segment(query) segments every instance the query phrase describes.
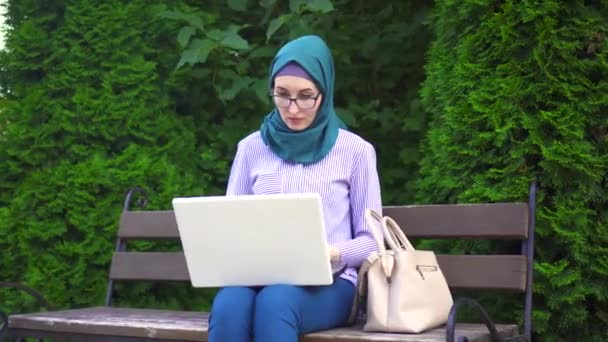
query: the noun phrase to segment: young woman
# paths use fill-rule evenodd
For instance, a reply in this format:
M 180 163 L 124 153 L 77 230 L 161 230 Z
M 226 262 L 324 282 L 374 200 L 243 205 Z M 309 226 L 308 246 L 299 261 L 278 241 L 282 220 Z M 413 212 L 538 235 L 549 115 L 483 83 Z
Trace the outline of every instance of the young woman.
M 214 300 L 209 321 L 209 342 L 225 341 L 232 342 L 246 341 L 281 342 L 298 341 L 298 335 L 340 326 L 346 322 L 354 298 L 357 270 L 367 256 L 377 248 L 364 219 L 364 209 L 369 208 L 381 213 L 381 199 L 375 151 L 372 145 L 355 134 L 346 130 L 333 109 L 334 67 L 331 52 L 323 40 L 316 36 L 303 36 L 288 43 L 279 50 L 270 67 L 270 89 L 275 108 L 265 117 L 259 131 L 251 134 L 239 142 L 228 184 L 227 195 L 312 192 L 321 194 L 332 266 L 345 269 L 330 286 L 295 286 L 280 284 L 262 287 L 227 287 L 220 290 Z

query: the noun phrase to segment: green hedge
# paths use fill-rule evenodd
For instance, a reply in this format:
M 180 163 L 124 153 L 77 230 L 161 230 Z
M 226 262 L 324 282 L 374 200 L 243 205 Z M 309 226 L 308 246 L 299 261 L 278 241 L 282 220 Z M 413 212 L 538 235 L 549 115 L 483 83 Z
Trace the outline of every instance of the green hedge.
M 431 203 L 526 200 L 529 181 L 536 176 L 540 185 L 538 204 L 534 284 L 535 308 L 533 315 L 534 327 L 538 339 L 550 341 L 601 341 L 608 335 L 608 185 L 608 73 L 606 37 L 608 30 L 608 1 L 579 2 L 545 1 L 541 3 L 478 1 L 442 1 L 434 10 L 430 21 L 434 37 L 428 54 L 427 75 L 422 92 L 423 107 L 432 115 L 419 183 L 418 200 Z M 496 308 L 497 314 L 506 319 L 520 318 L 521 302 L 514 302 L 512 311 Z M 469 244 L 471 252 L 484 246 Z
M 170 53 L 159 49 L 162 43 L 173 38 L 170 27 L 161 22 L 148 20 L 155 15 L 149 8 L 150 1 L 143 1 L 97 3 L 88 1 L 65 7 L 59 2 L 11 2 L 8 13 L 16 30 L 10 32 L 7 44 L 8 49 L 2 56 L 2 84 L 7 101 L 1 117 L 7 124 L 0 143 L 0 247 L 3 257 L 0 261 L 0 279 L 21 281 L 41 291 L 51 303 L 59 307 L 98 304 L 103 302 L 109 265 L 123 199 L 129 186 L 141 185 L 153 193 L 150 207 L 165 209 L 174 195 L 190 193 L 204 193 L 208 185 L 195 176 L 200 166 L 194 133 L 189 128 L 192 124 L 190 119 L 177 117 L 172 109 L 172 101 L 164 88 L 170 75 L 159 63 Z M 22 297 L 7 293 L 0 301 L 11 308 L 22 306 Z
M 24 282 L 42 292 L 56 307 L 73 307 L 102 304 L 118 221 L 126 189 L 136 185 L 144 187 L 150 195 L 150 207 L 169 209 L 172 196 L 222 193 L 238 140 L 257 127 L 270 108 L 266 78 L 271 59 L 282 42 L 296 35 L 313 32 L 324 36 L 334 51 L 338 78 L 336 102 L 352 130 L 378 142 L 386 199 L 396 202 L 414 199 L 413 182 L 417 167 L 417 147 L 426 121 L 417 98 L 429 33 L 423 25 L 426 3 L 388 3 L 305 1 L 249 3 L 245 1 L 214 2 L 170 1 L 119 0 L 105 1 L 12 1 L 8 2 L 9 31 L 6 50 L 0 53 L 0 88 L 6 101 L 0 112 L 0 246 L 0 279 Z M 214 291 L 192 291 L 186 284 L 167 287 L 119 283 L 116 304 L 163 308 L 208 309 Z M 0 306 L 7 311 L 32 309 L 28 300 L 15 292 L 0 290 Z M 354 45 L 351 36 L 366 36 Z M 141 243 L 134 247 L 147 250 L 151 245 Z M 352 34 L 334 35 L 336 30 Z

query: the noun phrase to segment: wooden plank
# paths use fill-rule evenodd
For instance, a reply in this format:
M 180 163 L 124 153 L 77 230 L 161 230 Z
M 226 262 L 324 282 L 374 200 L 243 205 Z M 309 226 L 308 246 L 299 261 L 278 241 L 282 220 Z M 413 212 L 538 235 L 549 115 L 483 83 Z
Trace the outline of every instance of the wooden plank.
M 437 255 L 438 261 L 450 287 L 461 289 L 481 289 L 502 290 L 525 291 L 526 267 L 526 257 L 521 255 Z M 116 252 L 113 257 L 110 278 L 117 280 L 156 280 L 179 281 L 189 281 L 189 274 L 183 252 L 162 253 L 152 252 Z
M 388 206 L 383 207 L 383 215 L 392 217 L 410 238 L 480 238 L 503 239 L 526 239 L 528 234 L 528 207 L 526 203 L 494 203 L 490 204 L 468 204 L 434 205 Z
M 185 311 L 175 311 L 97 307 L 91 308 L 18 315 L 9 316 L 9 325 L 10 329 L 22 329 L 47 331 L 55 333 L 137 337 L 155 339 L 172 339 L 186 341 L 207 341 L 208 319 L 208 313 Z M 445 328 L 441 327 L 419 334 L 374 333 L 363 332 L 360 326 L 344 327 L 305 335 L 299 340 L 303 342 L 323 342 L 327 341 L 352 342 L 368 341 L 372 342 L 419 341 L 445 341 Z M 489 341 L 487 330 L 482 324 L 457 324 L 456 336 L 468 336 L 471 341 Z M 517 331 L 516 325 L 498 325 L 497 329 L 502 336 L 514 336 Z
M 110 335 L 95 335 L 83 333 L 61 333 L 38 330 L 18 329 L 10 329 L 10 336 L 14 338 L 15 341 L 50 341 L 73 342 L 137 342 L 179 342 L 172 339 L 165 339 L 133 337 Z
M 526 257 L 521 255 L 437 255 L 438 262 L 445 277 L 451 289 L 485 289 L 500 290 L 525 291 L 526 269 Z
M 190 280 L 185 257 L 183 252 L 117 252 L 113 255 L 110 273 L 110 279 L 119 280 L 147 280 L 176 281 L 188 281 Z
M 430 342 L 445 341 L 446 330 L 444 326 L 418 334 L 385 333 L 373 332 L 364 332 L 361 325 L 353 327 L 343 327 L 305 335 L 300 338 L 300 342 L 324 342 L 328 341 L 351 342 L 361 342 L 365 341 L 372 342 Z M 467 336 L 471 342 L 491 342 L 487 328 L 481 324 L 457 324 L 455 333 L 455 337 L 462 336 Z M 505 337 L 511 337 L 517 335 L 517 325 L 496 325 L 500 336 Z
M 526 239 L 528 231 L 528 207 L 526 203 L 494 203 L 490 204 L 461 204 L 439 205 L 385 206 L 382 214 L 390 216 L 397 221 L 409 237 L 416 238 L 426 237 L 431 238 L 490 238 L 513 239 Z M 128 211 L 121 214 L 118 236 L 127 239 L 179 239 L 179 233 L 173 211 Z
M 179 233 L 175 217 L 173 211 L 126 211 L 121 214 L 118 235 L 118 237 L 128 239 L 179 239 Z
M 187 341 L 207 341 L 207 325 L 208 315 L 200 312 L 176 311 L 96 307 L 92 308 L 36 313 L 37 314 L 14 315 L 9 317 L 9 328 L 36 330 L 42 330 L 59 333 L 66 333 L 100 335 L 108 335 L 149 338 L 154 339 L 173 339 Z

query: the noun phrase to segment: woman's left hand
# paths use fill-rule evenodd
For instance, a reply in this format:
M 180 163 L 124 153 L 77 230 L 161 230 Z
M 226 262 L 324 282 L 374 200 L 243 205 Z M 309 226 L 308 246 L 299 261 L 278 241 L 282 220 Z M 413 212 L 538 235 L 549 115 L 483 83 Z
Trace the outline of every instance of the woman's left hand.
M 330 261 L 333 262 L 339 262 L 340 260 L 341 254 L 339 250 L 334 246 L 330 246 L 329 255 L 330 253 Z

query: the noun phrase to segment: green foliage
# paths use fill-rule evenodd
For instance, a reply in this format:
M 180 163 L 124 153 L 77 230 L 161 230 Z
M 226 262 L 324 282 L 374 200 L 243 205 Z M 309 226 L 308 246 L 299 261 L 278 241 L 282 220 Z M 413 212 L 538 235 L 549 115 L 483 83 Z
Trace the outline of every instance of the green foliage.
M 540 182 L 536 243 L 534 328 L 539 339 L 550 341 L 603 340 L 607 334 L 608 316 L 608 261 L 608 215 L 607 175 L 608 171 L 608 72 L 606 40 L 608 29 L 608 1 L 580 2 L 545 1 L 541 2 L 444 1 L 435 6 L 430 23 L 435 37 L 428 53 L 427 76 L 421 93 L 424 107 L 431 115 L 431 125 L 427 135 L 428 141 L 421 165 L 418 200 L 431 203 L 525 200 L 528 182 L 535 176 Z M 520 307 L 511 311 L 495 312 L 508 321 L 520 316 Z
M 308 1 L 234 0 L 217 2 L 120 0 L 103 1 L 8 1 L 8 48 L 0 54 L 0 89 L 3 100 L 0 115 L 0 202 L 0 279 L 23 282 L 41 291 L 56 307 L 73 307 L 102 304 L 120 211 L 125 193 L 131 186 L 143 186 L 150 196 L 150 209 L 168 208 L 173 195 L 222 194 L 238 140 L 259 127 L 264 115 L 271 110 L 267 74 L 272 57 L 287 39 L 306 33 L 321 34 L 328 42 L 336 58 L 338 112 L 356 132 L 376 142 L 386 201 L 401 202 L 414 199 L 413 185 L 419 157 L 417 146 L 427 121 L 417 98 L 428 34 L 423 25 L 427 2 Z M 193 291 L 187 284 L 169 285 L 117 284 L 116 304 L 163 308 L 208 309 L 212 291 Z M 29 307 L 30 300 L 13 291 L 0 291 L 1 309 L 15 312 Z M 139 249 L 153 248 L 144 242 L 133 247 Z
M 45 294 L 51 303 L 59 307 L 99 304 L 103 302 L 109 263 L 114 243 L 118 219 L 126 189 L 138 184 L 153 194 L 150 207 L 166 208 L 174 195 L 207 192 L 207 182 L 195 176 L 201 168 L 190 118 L 175 117 L 168 94 L 164 87 L 169 74 L 159 65 L 163 61 L 158 42 L 168 37 L 169 26 L 147 20 L 153 15 L 148 8 L 149 1 L 108 2 L 102 3 L 83 1 L 64 8 L 49 3 L 39 9 L 20 2 L 10 3 L 9 14 L 18 25 L 9 35 L 6 52 L 2 56 L 2 87 L 7 104 L 2 111 L 2 122 L 7 122 L 0 145 L 0 248 L 3 252 L 0 262 L 0 279 L 24 282 Z M 18 306 L 21 297 L 5 296 L 0 301 L 10 307 Z M 26 11 L 35 11 L 33 15 L 18 16 Z

